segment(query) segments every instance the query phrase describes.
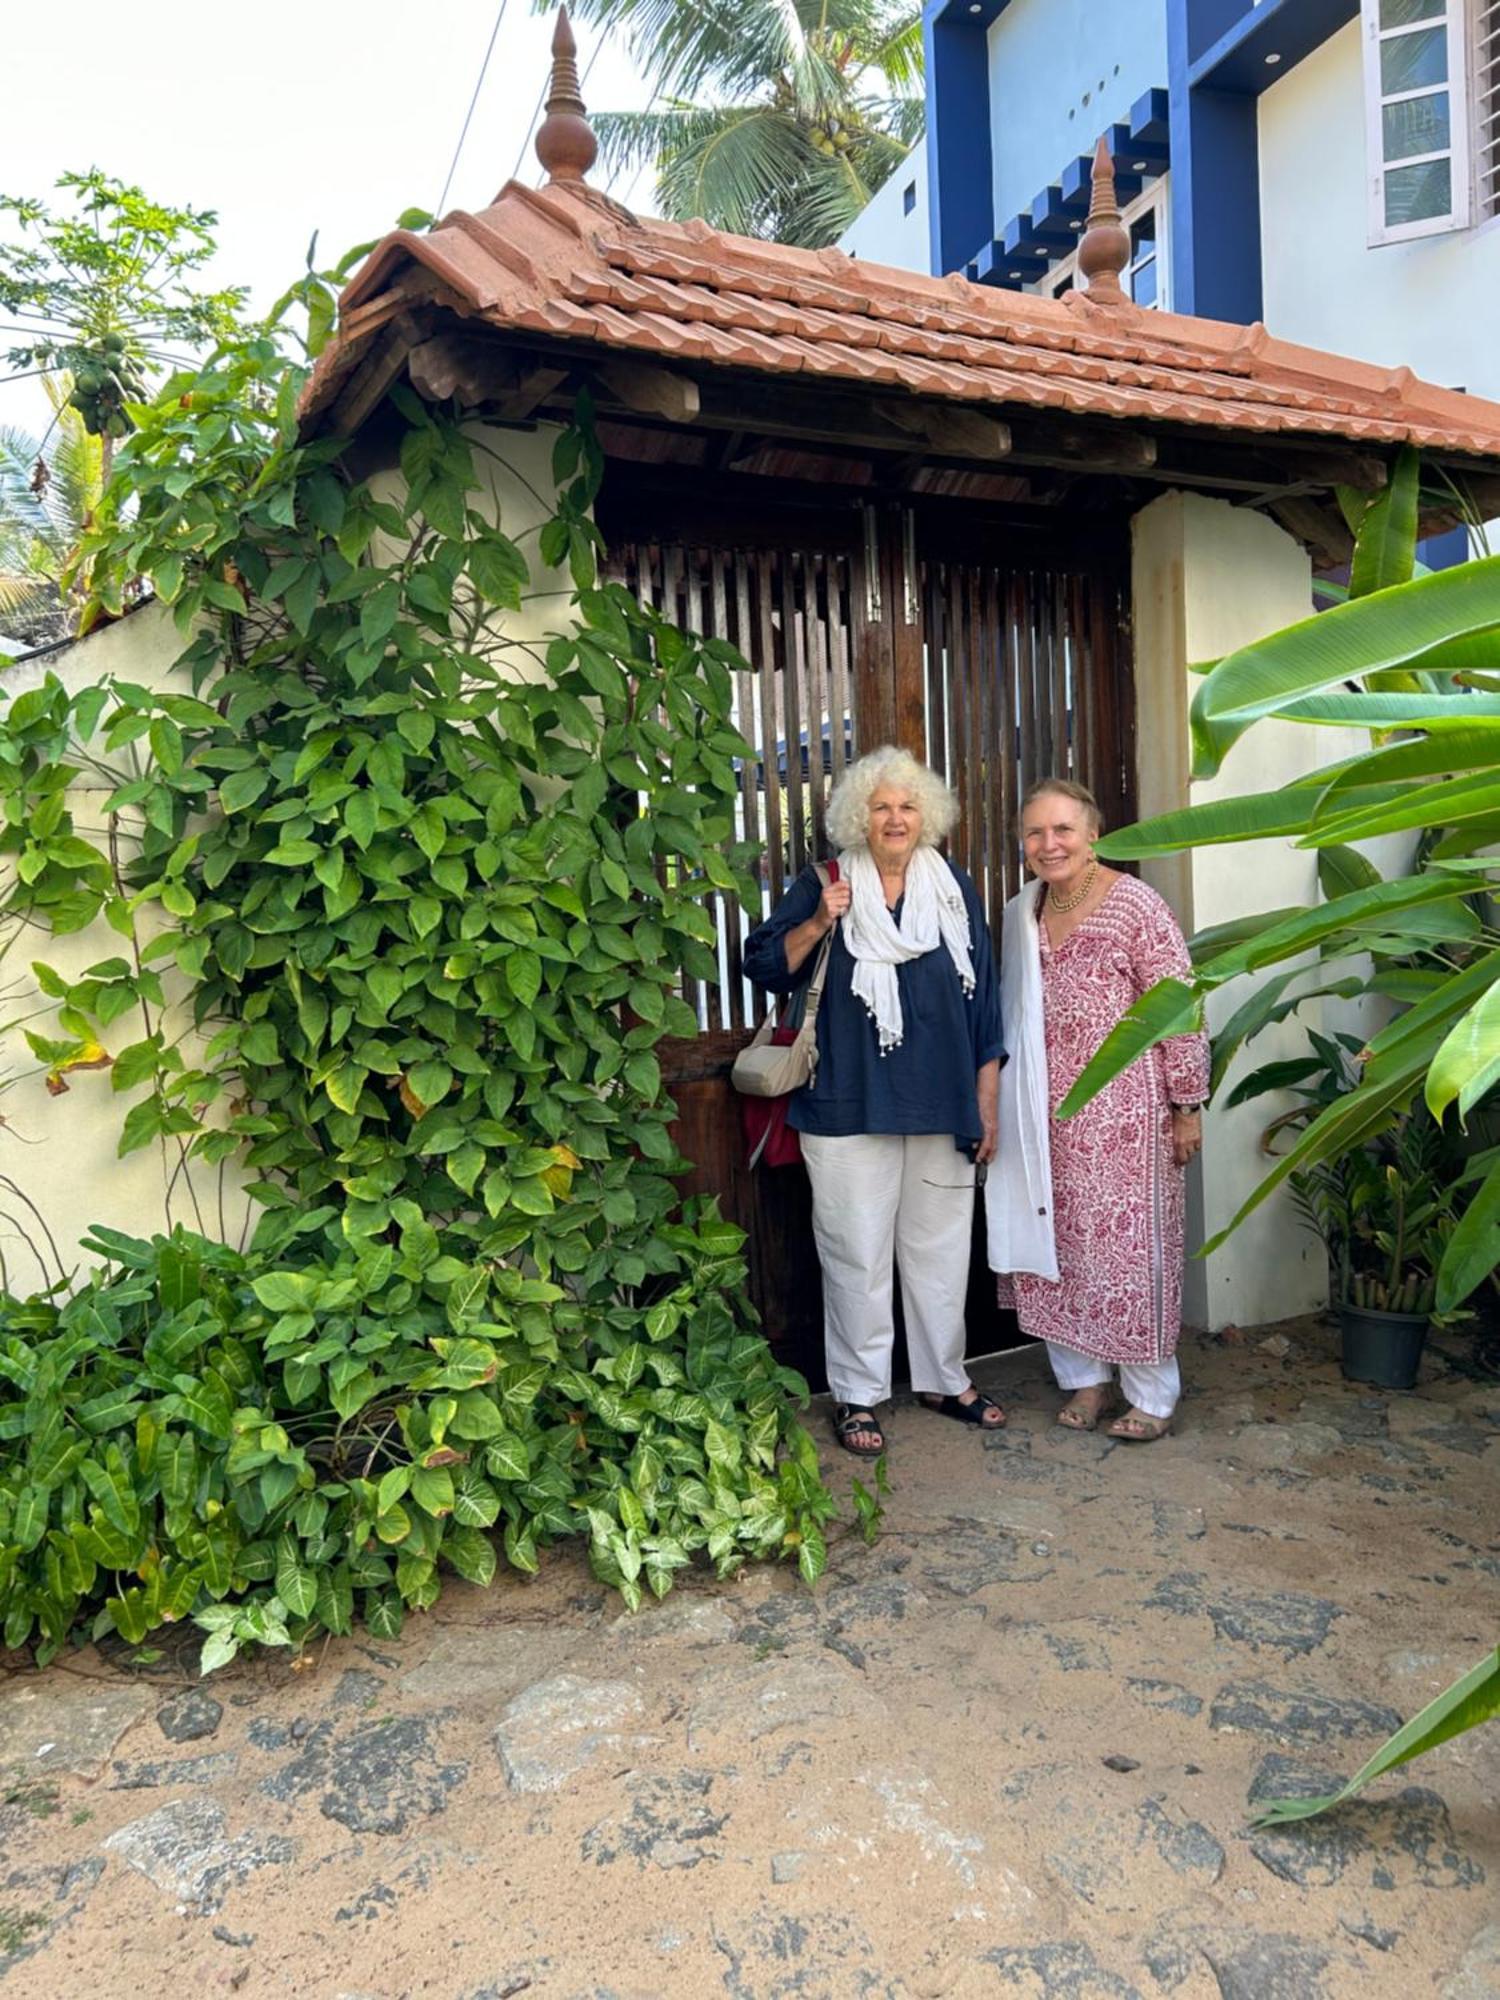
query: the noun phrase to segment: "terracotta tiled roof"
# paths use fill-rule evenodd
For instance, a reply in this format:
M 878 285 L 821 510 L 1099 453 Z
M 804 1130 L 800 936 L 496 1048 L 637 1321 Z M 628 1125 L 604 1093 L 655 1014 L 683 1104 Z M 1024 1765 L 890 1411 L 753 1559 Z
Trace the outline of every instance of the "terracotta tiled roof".
M 1500 406 L 1420 381 L 1407 368 L 1385 369 L 1276 340 L 1267 331 L 1069 296 L 1062 301 L 980 287 L 956 276 L 935 280 L 858 260 L 831 249 L 809 251 L 721 233 L 703 224 L 637 218 L 584 183 L 554 182 L 538 192 L 513 181 L 480 213 L 452 212 L 427 235 L 397 230 L 381 241 L 342 294 L 340 336 L 320 360 L 303 403 L 309 417 L 329 402 L 380 328 L 413 305 L 429 303 L 514 334 L 589 344 L 685 365 L 869 387 L 973 406 L 1009 407 L 1251 435 L 1285 434 L 1424 448 L 1500 461 Z

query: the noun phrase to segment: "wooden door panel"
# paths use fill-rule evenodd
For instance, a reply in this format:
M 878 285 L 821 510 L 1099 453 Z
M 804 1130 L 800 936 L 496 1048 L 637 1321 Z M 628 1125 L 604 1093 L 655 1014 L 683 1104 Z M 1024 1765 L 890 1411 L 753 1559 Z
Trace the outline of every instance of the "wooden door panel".
M 733 722 L 752 749 L 742 766 L 735 834 L 761 847 L 759 914 L 768 914 L 806 862 L 826 855 L 826 799 L 854 755 L 895 740 L 941 771 L 958 794 L 962 815 L 949 849 L 977 882 L 997 938 L 1002 907 L 1021 882 L 1015 826 L 1021 793 L 1041 775 L 1077 776 L 1093 788 L 1111 824 L 1129 816 L 1133 754 L 1127 610 L 1128 547 L 1123 526 L 1069 535 L 1054 526 L 953 505 L 910 507 L 896 501 L 838 505 L 798 492 L 784 505 L 749 506 L 714 489 L 606 484 L 600 518 L 612 550 L 607 573 L 687 629 L 728 640 L 748 662 L 734 677 Z M 682 993 L 699 1018 L 698 1036 L 661 1045 L 663 1077 L 677 1104 L 676 1144 L 694 1166 L 683 1192 L 711 1192 L 748 1235 L 749 1291 L 777 1352 L 822 1386 L 821 1288 L 803 1169 L 748 1170 L 729 1066 L 764 1014 L 767 999 L 743 980 L 742 944 L 759 916 L 716 896 L 720 976 L 716 986 L 685 980 Z M 1015 1343 L 1014 1316 L 997 1311 L 977 1223 L 968 1312 L 971 1352 Z

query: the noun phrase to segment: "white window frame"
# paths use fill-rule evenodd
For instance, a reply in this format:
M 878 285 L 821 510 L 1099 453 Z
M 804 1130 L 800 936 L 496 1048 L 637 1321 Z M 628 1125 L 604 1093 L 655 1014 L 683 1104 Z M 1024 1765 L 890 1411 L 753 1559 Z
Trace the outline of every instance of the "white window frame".
M 1469 228 L 1473 209 L 1471 131 L 1473 116 L 1470 87 L 1470 0 L 1444 0 L 1441 14 L 1383 31 L 1380 25 L 1380 0 L 1361 0 L 1365 97 L 1368 216 L 1368 241 L 1371 248 Z M 1449 96 L 1450 144 L 1445 149 L 1388 163 L 1384 157 L 1383 106 L 1408 101 L 1445 87 Z M 1382 97 L 1381 48 L 1387 42 L 1441 27 L 1446 28 L 1448 67 L 1447 84 Z M 1385 209 L 1385 175 L 1390 168 L 1423 164 L 1447 158 L 1450 162 L 1450 208 L 1441 214 L 1406 223 L 1387 224 Z
M 1156 210 L 1156 239 L 1157 293 L 1151 309 L 1171 311 L 1171 277 L 1169 231 L 1170 210 L 1169 191 L 1170 174 L 1162 174 L 1121 210 L 1122 226 L 1129 232 L 1137 221 L 1151 211 Z M 1044 296 L 1057 296 L 1069 280 L 1078 285 L 1076 249 L 1054 264 L 1027 289 Z M 1122 283 L 1128 297 L 1137 263 L 1133 261 L 1122 276 Z
M 1500 0 L 1476 0 L 1473 13 L 1472 66 L 1474 219 L 1477 223 L 1500 215 Z

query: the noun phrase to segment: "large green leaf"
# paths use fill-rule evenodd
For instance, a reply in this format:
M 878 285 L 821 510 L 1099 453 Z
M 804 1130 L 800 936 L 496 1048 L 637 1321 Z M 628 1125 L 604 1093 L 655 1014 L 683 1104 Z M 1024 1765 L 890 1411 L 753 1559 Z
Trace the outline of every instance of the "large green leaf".
M 1461 692 L 1439 698 L 1430 693 L 1373 693 L 1342 690 L 1293 702 L 1277 710 L 1278 719 L 1325 726 L 1353 726 L 1377 731 L 1395 728 L 1437 730 L 1467 729 L 1480 720 L 1500 720 L 1500 695 Z M 1485 640 L 1496 663 L 1500 667 L 1500 644 Z
M 1177 852 L 1184 848 L 1301 834 L 1309 823 L 1327 786 L 1355 760 L 1344 760 L 1281 790 L 1215 800 L 1166 813 L 1107 834 L 1097 844 L 1098 853 L 1107 860 L 1139 860 Z M 1404 788 L 1395 781 L 1365 794 L 1355 793 L 1362 805 L 1373 806 L 1401 796 Z
M 1346 809 L 1348 792 L 1354 787 L 1469 770 L 1493 770 L 1500 762 L 1500 719 L 1493 723 L 1476 722 L 1465 728 L 1443 731 L 1433 736 L 1399 742 L 1367 754 L 1332 778 L 1318 807 L 1318 817 L 1325 817 L 1335 808 Z
M 1436 1308 L 1440 1314 L 1455 1311 L 1500 1264 L 1500 1158 L 1496 1158 L 1460 1219 L 1445 1248 L 1437 1276 Z
M 1500 767 L 1492 766 L 1476 775 L 1447 778 L 1434 783 L 1405 788 L 1400 796 L 1385 802 L 1334 813 L 1326 820 L 1315 820 L 1297 844 L 1310 848 L 1408 830 L 1445 826 L 1500 817 Z
M 1151 1047 L 1175 1035 L 1191 1031 L 1201 1025 L 1201 999 L 1194 988 L 1175 978 L 1158 982 L 1142 996 L 1112 1030 L 1059 1106 L 1057 1116 L 1064 1119 L 1072 1116 Z
M 1406 666 L 1435 647 L 1500 625 L 1500 557 L 1466 564 L 1343 604 L 1258 640 L 1224 658 L 1197 690 L 1192 707 L 1196 776 L 1214 776 L 1230 746 L 1258 718 L 1273 714 L 1287 703 L 1371 674 Z
M 1253 1824 L 1259 1827 L 1284 1824 L 1314 1816 L 1352 1798 L 1375 1778 L 1414 1759 L 1463 1732 L 1500 1715 L 1500 1647 L 1496 1648 L 1385 1742 L 1348 1783 L 1334 1793 L 1317 1797 L 1264 1800 Z
M 1500 983 L 1492 983 L 1451 1028 L 1432 1059 L 1425 1087 L 1426 1102 L 1434 1118 L 1441 1122 L 1448 1106 L 1457 1099 L 1463 1118 L 1500 1077 Z M 1500 960 L 1492 956 L 1487 962 L 1492 982 L 1500 981 Z
M 1420 1060 L 1411 1063 L 1398 1077 L 1380 1087 L 1366 1083 L 1338 1100 L 1315 1119 L 1242 1205 L 1229 1223 L 1204 1244 L 1198 1255 L 1209 1256 L 1294 1172 L 1303 1172 L 1322 1161 L 1347 1152 L 1384 1128 L 1415 1092 L 1423 1066 Z
M 1349 584 L 1349 597 L 1353 600 L 1409 581 L 1413 575 L 1417 535 L 1420 476 L 1420 456 L 1415 447 L 1403 446 L 1385 487 L 1369 504 L 1359 522 Z
M 1331 900 L 1362 888 L 1370 887 L 1383 880 L 1379 872 L 1367 858 L 1351 847 L 1340 845 L 1323 849 L 1318 855 L 1318 872 L 1319 884 L 1326 898 Z
M 1488 953 L 1483 958 L 1453 974 L 1371 1038 L 1366 1054 L 1365 1079 L 1376 1083 L 1402 1069 L 1415 1054 L 1424 1068 L 1429 1063 L 1452 1023 L 1487 989 L 1495 978 L 1496 958 Z
M 1198 981 L 1214 986 L 1245 972 L 1293 957 L 1333 937 L 1373 929 L 1386 929 L 1392 918 L 1423 905 L 1459 898 L 1466 892 L 1463 880 L 1437 874 L 1398 879 L 1356 891 L 1276 924 L 1268 930 L 1197 965 Z

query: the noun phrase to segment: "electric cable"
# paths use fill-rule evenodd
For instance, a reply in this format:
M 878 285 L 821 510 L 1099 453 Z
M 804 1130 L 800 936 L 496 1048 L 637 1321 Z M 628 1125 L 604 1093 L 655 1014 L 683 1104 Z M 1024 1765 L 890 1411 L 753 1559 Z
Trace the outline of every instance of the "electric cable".
M 442 214 L 486 75 L 509 0 L 500 0 L 491 34 L 443 187 L 435 212 L 439 218 Z

